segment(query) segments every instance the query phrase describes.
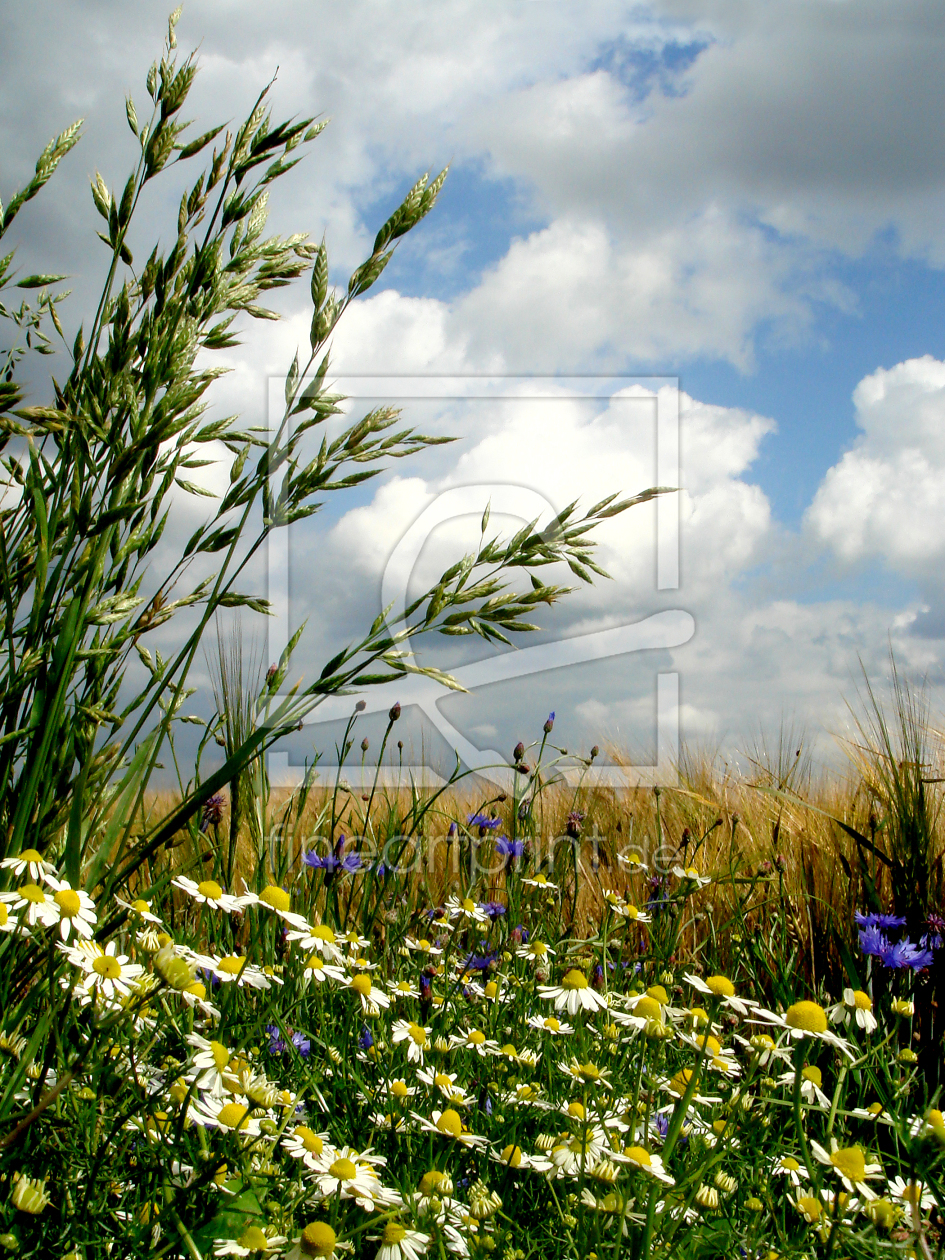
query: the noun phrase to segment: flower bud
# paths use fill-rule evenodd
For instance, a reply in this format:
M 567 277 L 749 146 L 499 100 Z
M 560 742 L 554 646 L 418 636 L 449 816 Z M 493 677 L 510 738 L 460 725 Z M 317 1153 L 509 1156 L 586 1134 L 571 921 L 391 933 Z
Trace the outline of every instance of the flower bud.
M 402 710 L 400 702 L 396 702 L 389 711 L 389 719 L 391 723 L 395 722 L 400 718 Z
M 366 753 L 369 748 L 369 741 L 367 737 L 364 737 L 361 742 L 361 749 L 362 753 Z
M 519 741 L 516 745 L 513 751 L 513 760 L 517 763 L 523 759 L 525 750 L 523 742 Z
M 555 718 L 555 712 L 552 711 L 542 727 L 545 734 L 549 734 L 552 732 Z

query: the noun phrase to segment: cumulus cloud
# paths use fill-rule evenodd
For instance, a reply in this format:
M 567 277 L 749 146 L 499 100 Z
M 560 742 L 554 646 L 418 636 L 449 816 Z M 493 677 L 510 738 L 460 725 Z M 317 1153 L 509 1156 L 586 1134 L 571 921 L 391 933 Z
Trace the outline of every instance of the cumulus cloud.
M 860 435 L 854 445 L 826 475 L 808 511 L 807 527 L 845 563 L 878 560 L 899 571 L 923 578 L 939 572 L 945 553 L 945 364 L 928 355 L 876 371 L 858 384 L 853 396 Z

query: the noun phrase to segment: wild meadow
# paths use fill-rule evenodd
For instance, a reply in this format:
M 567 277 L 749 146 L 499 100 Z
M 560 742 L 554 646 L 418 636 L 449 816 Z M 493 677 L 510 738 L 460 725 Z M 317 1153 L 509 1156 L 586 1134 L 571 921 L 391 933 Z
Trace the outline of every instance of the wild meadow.
M 267 537 L 433 441 L 384 408 L 350 421 L 332 390 L 327 346 L 343 311 L 379 278 L 399 240 L 431 211 L 445 175 L 420 179 L 378 232 L 372 252 L 341 290 L 330 286 L 326 244 L 265 235 L 268 196 L 324 126 L 311 118 L 274 124 L 264 91 L 241 126 L 193 135 L 180 117 L 198 65 L 176 53 L 176 12 L 146 85 L 147 113 L 125 102 L 134 166 L 121 193 L 92 180 L 106 275 L 96 310 L 71 323 L 59 274 L 19 275 L 12 249 L 0 261 L 0 311 L 9 332 L 0 391 L 3 491 L 0 501 L 0 1250 L 24 1257 L 495 1257 L 648 1260 L 652 1257 L 932 1257 L 944 1254 L 943 745 L 921 691 L 894 673 L 890 696 L 865 688 L 843 770 L 819 770 L 787 732 L 732 771 L 711 756 L 683 755 L 675 784 L 623 792 L 593 786 L 599 749 L 563 751 L 544 712 L 510 752 L 504 791 L 456 771 L 440 789 L 382 787 L 379 770 L 398 763 L 397 682 L 417 666 L 406 649 L 414 636 L 472 634 L 501 643 L 567 592 L 547 572 L 593 580 L 593 526 L 662 492 L 656 487 L 494 538 L 484 516 L 481 543 L 396 618 L 387 610 L 312 681 L 288 687 L 292 650 L 255 676 L 222 616 L 262 617 L 268 609 L 245 578 Z M 312 299 L 310 354 L 288 367 L 284 414 L 263 427 L 210 417 L 215 351 L 234 346 L 243 321 L 274 318 L 263 295 L 303 277 Z M 327 695 L 352 697 L 335 780 L 311 770 L 292 792 L 268 783 L 265 755 Z M 168 565 L 165 533 L 177 494 L 205 494 L 187 475 L 225 450 L 230 486 Z M 159 178 L 181 197 L 174 229 L 143 257 L 131 224 Z M 0 208 L 2 236 L 81 137 L 76 123 L 43 150 L 30 183 Z M 392 702 L 378 750 L 361 740 L 359 692 L 385 683 Z M 211 716 L 187 713 L 192 665 L 204 651 L 217 663 Z M 45 402 L 29 402 L 38 360 L 54 368 Z M 178 770 L 173 791 L 156 778 L 161 766 Z M 568 787 L 561 767 L 586 771 Z

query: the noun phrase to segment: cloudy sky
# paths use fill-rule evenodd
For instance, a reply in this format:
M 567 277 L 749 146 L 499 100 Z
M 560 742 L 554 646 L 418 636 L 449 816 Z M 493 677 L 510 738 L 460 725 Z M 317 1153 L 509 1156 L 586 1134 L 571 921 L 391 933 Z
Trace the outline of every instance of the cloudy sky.
M 272 75 L 275 115 L 329 114 L 332 124 L 272 198 L 271 228 L 326 236 L 337 283 L 369 253 L 376 229 L 420 172 L 452 168 L 436 210 L 404 244 L 373 294 L 348 313 L 334 340 L 333 362 L 361 391 L 400 400 L 408 417 L 461 440 L 396 468 L 289 539 L 290 619 L 309 621 L 295 669 L 310 672 L 378 613 L 392 555 L 415 558 L 411 591 L 475 541 L 482 506 L 492 497 L 495 525 L 513 529 L 521 512 L 648 486 L 657 479 L 657 400 L 679 396 L 678 586 L 659 586 L 654 509 L 639 509 L 600 531 L 601 558 L 614 580 L 580 592 L 544 619 L 540 653 L 511 666 L 443 640 L 423 646 L 422 659 L 466 670 L 478 660 L 477 691 L 439 703 L 405 711 L 401 733 L 415 757 L 444 758 L 455 730 L 472 748 L 504 750 L 535 735 L 551 708 L 563 743 L 576 750 L 594 743 L 652 762 L 657 732 L 657 675 L 678 676 L 678 721 L 686 744 L 737 756 L 787 721 L 827 752 L 847 729 L 861 664 L 881 681 L 891 645 L 905 673 L 928 681 L 939 705 L 945 644 L 945 130 L 945 10 L 933 0 L 717 0 L 387 4 L 189 0 L 178 28 L 182 51 L 199 45 L 200 74 L 185 111 L 200 127 L 243 116 Z M 144 106 L 144 76 L 163 39 L 167 4 L 38 1 L 6 8 L 0 64 L 0 197 L 24 183 L 47 138 L 81 115 L 86 134 L 14 234 L 24 268 L 73 275 L 66 327 L 76 328 L 105 270 L 87 179 L 97 170 L 119 189 L 135 156 L 122 101 L 128 91 Z M 308 339 L 307 285 L 284 295 L 280 325 L 252 325 L 214 404 L 258 420 L 266 414 L 271 383 Z M 692 616 L 693 632 L 673 647 L 664 636 L 646 647 L 600 633 L 673 611 Z M 140 240 L 172 232 L 177 196 L 171 183 L 145 208 Z M 331 746 L 336 724 L 310 727 L 289 752 L 291 763 Z

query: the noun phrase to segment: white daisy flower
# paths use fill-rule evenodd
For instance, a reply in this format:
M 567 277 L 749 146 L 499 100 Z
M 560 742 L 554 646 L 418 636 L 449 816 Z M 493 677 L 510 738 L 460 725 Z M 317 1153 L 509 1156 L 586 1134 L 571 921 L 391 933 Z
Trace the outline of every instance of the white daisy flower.
M 334 1152 L 331 1159 L 325 1154 L 315 1162 L 312 1175 L 323 1197 L 328 1198 L 338 1196 L 343 1199 L 352 1199 L 368 1212 L 378 1207 L 400 1205 L 400 1195 L 384 1187 L 379 1178 L 375 1165 L 383 1165 L 386 1161 L 381 1156 L 372 1156 L 369 1150 L 359 1154 L 353 1147 L 345 1146 Z
M 422 1129 L 470 1147 L 489 1145 L 488 1140 L 484 1137 L 471 1133 L 464 1125 L 460 1113 L 453 1108 L 448 1108 L 442 1111 L 433 1108 L 430 1119 L 415 1112 L 411 1113 Z
M 467 919 L 481 925 L 490 923 L 489 914 L 475 901 L 469 897 L 461 899 L 454 895 L 449 898 L 446 904 L 446 910 L 448 914 L 455 918 Z
M 808 1037 L 826 1042 L 852 1060 L 855 1056 L 853 1049 L 848 1042 L 842 1039 L 830 1030 L 827 1012 L 817 1003 L 810 1001 L 802 1001 L 789 1006 L 784 1014 L 779 1014 L 757 1006 L 750 1022 L 774 1025 L 788 1031 L 792 1038 L 797 1039 Z
M 875 1192 L 866 1184 L 868 1180 L 883 1176 L 881 1164 L 867 1164 L 864 1150 L 859 1145 L 843 1148 L 839 1148 L 834 1138 L 831 1143 L 830 1153 L 816 1141 L 811 1141 L 811 1152 L 818 1161 L 833 1168 L 848 1191 L 859 1194 L 866 1200 L 877 1198 Z
M 872 1000 L 866 992 L 849 988 L 845 988 L 843 992 L 843 1001 L 832 1007 L 829 1013 L 832 1022 L 848 1024 L 853 1020 L 859 1028 L 868 1033 L 875 1031 L 878 1025 L 875 1017 L 872 1012 Z
M 171 881 L 173 886 L 183 891 L 199 904 L 205 904 L 214 909 L 218 909 L 230 914 L 242 908 L 240 898 L 224 891 L 220 884 L 213 880 L 205 880 L 198 883 L 190 878 L 183 876 L 179 876 Z
M 380 1014 L 380 1008 L 388 1008 L 391 1000 L 381 988 L 373 984 L 370 976 L 362 972 L 352 976 L 346 976 L 341 982 L 358 994 L 364 1013 L 370 1016 L 376 1016 Z
M 752 1009 L 756 1007 L 757 1003 L 751 1000 L 738 997 L 736 993 L 734 984 L 726 976 L 720 975 L 711 976 L 704 980 L 692 973 L 685 973 L 683 979 L 704 995 L 709 995 L 717 997 L 728 1007 L 743 1016 L 747 1016 Z
M 829 1099 L 822 1088 L 822 1073 L 820 1068 L 815 1065 L 808 1064 L 802 1068 L 801 1098 L 810 1104 L 828 1110 L 831 1104 Z M 792 1070 L 783 1074 L 776 1079 L 778 1084 L 787 1087 L 793 1087 L 796 1073 Z
M 344 954 L 338 943 L 334 931 L 326 925 L 318 925 L 314 926 L 305 925 L 287 933 L 287 940 L 292 941 L 298 941 L 301 948 L 307 951 L 313 950 L 318 952 L 322 957 L 332 962 L 340 964 L 344 962 Z
M 530 1026 L 542 1032 L 547 1033 L 552 1036 L 568 1036 L 573 1034 L 575 1027 L 553 1016 L 542 1017 L 538 1016 L 530 1016 L 527 1021 Z
M 217 1128 L 225 1132 L 231 1132 L 245 1138 L 255 1138 L 261 1134 L 260 1118 L 254 1116 L 252 1106 L 242 1102 L 224 1101 L 206 1096 L 197 1101 L 192 1102 L 188 1114 L 192 1120 L 206 1127 Z
M 218 1256 L 232 1255 L 241 1256 L 275 1254 L 281 1252 L 288 1241 L 286 1237 L 266 1233 L 257 1225 L 248 1225 L 237 1240 L 227 1239 L 215 1239 L 213 1255 Z
M 116 941 L 110 941 L 104 949 L 97 945 L 94 950 L 84 948 L 86 941 L 77 942 L 78 947 L 69 952 L 70 961 L 87 972 L 82 985 L 90 995 L 99 993 L 110 1002 L 130 997 L 145 969 L 141 965 L 130 962 L 128 956 L 117 954 Z
M 777 1160 L 771 1168 L 772 1175 L 784 1177 L 796 1188 L 800 1187 L 802 1181 L 808 1180 L 808 1174 L 803 1165 L 793 1156 L 788 1155 Z
M 633 1167 L 669 1185 L 675 1185 L 674 1179 L 667 1173 L 660 1156 L 652 1152 L 647 1152 L 644 1148 L 637 1146 L 629 1146 L 624 1148 L 623 1155 L 626 1161 Z
M 609 1078 L 610 1072 L 606 1069 L 600 1069 L 589 1061 L 582 1064 L 575 1056 L 568 1061 L 558 1063 L 559 1070 L 571 1079 L 585 1086 L 608 1089 L 612 1088 Z
M 163 921 L 150 910 L 148 902 L 143 899 L 137 899 L 132 902 L 126 901 L 116 894 L 115 897 L 116 902 L 124 908 L 135 913 L 141 919 L 154 925 L 163 926 Z
M 36 883 L 27 883 L 16 889 L 13 907 L 19 915 L 21 922 L 27 923 L 31 928 L 38 924 L 44 927 L 54 926 L 60 919 L 60 911 L 51 894 Z
M 890 1194 L 901 1201 L 910 1208 L 917 1208 L 921 1211 L 930 1211 L 935 1205 L 936 1200 L 933 1194 L 926 1189 L 923 1182 L 912 1179 L 906 1180 L 901 1177 L 897 1176 L 888 1180 L 888 1189 Z
M 333 1159 L 337 1149 L 331 1144 L 328 1132 L 317 1133 L 307 1125 L 299 1124 L 293 1130 L 291 1134 L 285 1133 L 282 1138 L 282 1148 L 293 1158 L 301 1160 L 310 1168 L 314 1168 L 319 1160 L 329 1156 Z
M 452 1034 L 450 1038 L 450 1048 L 455 1049 L 459 1048 L 472 1050 L 482 1057 L 498 1053 L 499 1045 L 494 1039 L 490 1039 L 481 1030 L 474 1028 L 467 1032 Z
M 53 899 L 59 910 L 60 935 L 65 942 L 73 932 L 78 936 L 88 938 L 92 936 L 97 920 L 96 909 L 92 898 L 82 890 L 73 890 L 68 880 L 60 880 L 50 877 L 48 883 L 55 891 Z
M 221 983 L 237 983 L 240 987 L 247 986 L 252 988 L 265 989 L 271 988 L 270 978 L 260 969 L 248 963 L 246 956 L 230 955 L 219 957 L 199 955 L 195 957 L 199 966 L 212 972 Z
M 430 1029 L 410 1021 L 401 1019 L 394 1022 L 392 1029 L 392 1038 L 395 1044 L 405 1043 L 409 1061 L 422 1064 L 424 1060 L 424 1053 L 431 1048 L 430 1035 Z
M 10 915 L 10 907 L 14 905 L 17 900 L 17 895 L 11 891 L 6 893 L 0 893 L 0 931 L 13 934 L 28 934 L 26 929 L 15 915 Z
M 517 956 L 538 963 L 544 962 L 550 957 L 555 956 L 556 951 L 542 941 L 534 940 L 522 946 L 515 951 Z
M 564 1009 L 572 1016 L 582 1009 L 592 1012 L 607 1008 L 607 999 L 591 988 L 585 975 L 577 969 L 571 969 L 566 974 L 558 986 L 538 986 L 539 995 L 546 1000 L 554 1000 L 556 1010 Z
M 442 955 L 443 949 L 426 938 L 421 938 L 417 939 L 407 936 L 404 942 L 404 946 L 408 951 L 419 952 L 432 955 Z
M 490 1158 L 510 1169 L 545 1173 L 551 1170 L 554 1166 L 551 1160 L 540 1154 L 526 1154 L 519 1145 L 509 1144 L 500 1151 L 490 1150 Z
M 308 929 L 308 923 L 304 916 L 291 910 L 291 897 L 288 891 L 277 885 L 268 885 L 259 895 L 250 891 L 244 882 L 244 892 L 238 898 L 241 908 L 250 907 L 260 907 L 274 913 L 297 930 Z
M 710 877 L 703 876 L 697 867 L 691 866 L 685 868 L 680 865 L 677 865 L 672 868 L 672 873 L 683 882 L 695 885 L 697 888 L 701 888 L 712 882 Z
M 430 1244 L 430 1235 L 414 1230 L 409 1229 L 394 1220 L 386 1222 L 382 1236 L 371 1236 L 372 1241 L 380 1241 L 382 1245 L 377 1253 L 376 1260 L 419 1260 Z
M 558 890 L 558 885 L 547 878 L 546 874 L 538 873 L 530 878 L 524 878 L 521 882 L 525 885 L 543 890 L 554 891 Z
M 418 1070 L 416 1078 L 432 1089 L 436 1090 L 452 1105 L 456 1107 L 465 1107 L 472 1101 L 463 1086 L 457 1084 L 458 1073 L 436 1072 L 431 1068 Z
M 17 855 L 3 859 L 0 863 L 0 869 L 8 869 L 13 871 L 14 875 L 19 878 L 28 873 L 31 880 L 49 882 L 48 877 L 54 874 L 55 868 L 52 864 L 43 859 L 42 855 L 34 848 L 24 849 Z
M 195 1033 L 187 1035 L 186 1042 L 198 1051 L 191 1062 L 195 1071 L 190 1074 L 190 1079 L 195 1079 L 198 1088 L 207 1091 L 215 1098 L 222 1098 L 225 1094 L 233 1092 L 238 1083 L 235 1073 L 229 1068 L 233 1054 L 224 1044 L 216 1040 L 208 1040 Z

